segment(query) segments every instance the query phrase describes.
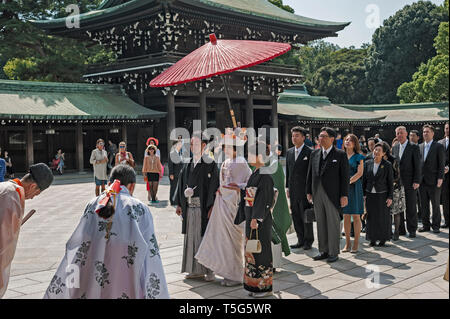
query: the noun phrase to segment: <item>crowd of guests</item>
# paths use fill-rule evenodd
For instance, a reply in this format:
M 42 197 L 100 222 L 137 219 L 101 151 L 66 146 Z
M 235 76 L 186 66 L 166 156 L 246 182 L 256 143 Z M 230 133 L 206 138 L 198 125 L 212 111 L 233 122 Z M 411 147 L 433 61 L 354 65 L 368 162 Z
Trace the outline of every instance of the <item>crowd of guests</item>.
M 396 241 L 408 233 L 408 238 L 415 238 L 417 231 L 438 233 L 449 225 L 448 196 L 448 169 L 449 124 L 445 123 L 445 139 L 434 141 L 435 127 L 425 124 L 422 129 L 423 142 L 418 144 L 420 132 L 408 132 L 402 125 L 395 129 L 396 137 L 391 144 L 381 140 L 379 135 L 367 139 L 350 134 L 342 138 L 333 128 L 323 127 L 317 138 L 318 148 L 311 140 L 308 131 L 298 126 L 291 129 L 291 139 L 294 146 L 287 151 L 285 173 L 278 157 L 282 150 L 276 141 L 260 136 L 252 146 L 235 131 L 225 135 L 215 148 L 208 148 L 211 141 L 200 134 L 194 134 L 190 141 L 190 161 L 184 164 L 177 160 L 183 155 L 182 140 L 174 142 L 169 158 L 170 202 L 182 220 L 182 232 L 184 236 L 181 272 L 186 274 L 186 279 L 216 280 L 216 275 L 223 277 L 222 286 L 242 285 L 250 296 L 257 298 L 271 295 L 273 290 L 273 275 L 277 267 L 281 267 L 281 256 L 290 254 L 292 249 L 310 250 L 315 239 L 313 228 L 316 221 L 319 253 L 312 258 L 332 263 L 338 260 L 341 253 L 358 253 L 361 233 L 365 233 L 370 246 L 385 246 L 388 241 Z M 91 238 L 91 231 L 96 233 L 92 245 L 104 245 L 103 238 L 109 241 L 114 235 L 129 241 L 128 256 L 111 249 L 111 258 L 124 259 L 127 263 L 120 266 L 105 261 L 95 266 L 126 273 L 143 265 L 133 266 L 136 251 L 142 248 L 146 253 L 138 258 L 146 264 L 154 263 L 155 275 L 148 266 L 142 278 L 135 282 L 118 283 L 107 292 L 109 297 L 118 297 L 125 286 L 125 297 L 169 297 L 160 259 L 152 222 L 148 207 L 132 197 L 136 185 L 135 162 L 132 154 L 126 150 L 126 142 L 121 142 L 112 160 L 105 147 L 104 141 L 99 139 L 89 158 L 94 170 L 96 200 L 89 204 L 76 231 L 80 233 L 71 245 L 84 247 L 83 237 Z M 163 173 L 157 138 L 149 138 L 143 160 L 142 173 L 147 185 L 149 206 L 157 202 L 158 185 Z M 292 222 L 298 239 L 294 245 L 288 246 L 287 234 Z M 97 219 L 89 219 L 94 211 L 105 220 L 102 227 L 87 227 L 88 224 L 97 225 Z M 45 297 L 58 297 L 58 292 L 52 286 L 59 278 L 54 278 Z M 65 297 L 84 297 L 81 290 L 71 291 L 63 291 Z M 86 284 L 91 298 L 99 297 L 91 282 Z M 66 265 L 64 259 L 55 276 L 64 277 Z M 152 286 L 136 293 L 135 286 L 144 283 Z M 141 231 L 147 242 L 138 242 L 135 235 Z M 119 214 L 116 228 L 112 228 L 113 214 Z M 345 246 L 341 249 L 342 228 L 345 236 Z M 113 162 L 114 166 L 108 178 L 108 164 Z M 444 222 L 441 226 L 441 201 L 443 205 Z M 238 146 L 244 146 L 245 154 L 238 153 Z M 112 203 L 117 200 L 123 201 L 123 206 Z M 155 279 L 162 284 L 155 287 Z M 130 234 L 130 227 L 137 227 Z
M 379 135 L 367 139 L 350 134 L 342 138 L 331 128 L 322 128 L 318 137 L 319 148 L 314 149 L 306 144 L 308 133 L 303 127 L 294 127 L 291 132 L 293 146 L 286 154 L 286 174 L 276 169 L 269 174 L 262 172 L 262 168 L 272 165 L 267 159 L 248 150 L 248 161 L 236 155 L 236 148 L 226 153 L 228 158 L 219 167 L 213 163 L 203 163 L 201 156 L 208 141 L 193 138 L 191 145 L 193 160 L 182 166 L 174 198 L 178 216 L 182 216 L 184 240 L 182 272 L 188 273 L 187 278 L 200 278 L 211 282 L 217 274 L 225 279 L 221 283 L 226 286 L 242 284 L 252 297 L 264 297 L 272 293 L 273 274 L 282 251 L 287 256 L 292 248 L 310 250 L 314 241 L 313 222 L 316 221 L 319 253 L 312 259 L 325 260 L 330 263 L 337 261 L 340 253 L 358 253 L 360 244 L 360 234 L 364 231 L 371 246 L 384 247 L 388 241 L 396 241 L 408 233 L 408 238 L 416 238 L 416 231 L 440 233 L 440 228 L 448 228 L 448 148 L 449 131 L 448 122 L 445 126 L 445 138 L 434 142 L 434 126 L 424 125 L 422 131 L 423 143 L 417 145 L 420 132 L 414 131 L 409 134 L 403 125 L 396 128 L 396 138 L 391 144 L 381 140 Z M 282 204 L 288 198 L 290 202 L 290 210 L 298 242 L 285 249 L 282 244 L 285 240 L 287 228 L 280 227 L 282 216 L 289 212 L 289 207 Z M 258 140 L 259 149 L 267 148 L 266 154 L 270 160 L 272 152 L 279 150 L 277 145 L 270 145 L 268 141 Z M 340 244 L 342 225 L 344 230 L 345 245 L 341 251 Z M 444 222 L 441 226 L 441 200 L 443 205 Z M 422 224 L 419 229 L 419 218 Z

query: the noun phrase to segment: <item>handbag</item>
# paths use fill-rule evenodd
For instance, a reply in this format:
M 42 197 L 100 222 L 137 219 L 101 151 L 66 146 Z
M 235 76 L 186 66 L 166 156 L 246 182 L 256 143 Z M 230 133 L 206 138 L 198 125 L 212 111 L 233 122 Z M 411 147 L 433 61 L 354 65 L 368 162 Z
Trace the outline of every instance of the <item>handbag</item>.
M 256 239 L 251 239 L 253 231 L 253 228 L 250 232 L 250 238 L 247 242 L 246 247 L 246 252 L 251 253 L 261 253 L 262 248 L 261 243 L 258 238 L 258 230 L 256 230 Z
M 305 210 L 304 211 L 304 223 L 308 223 L 308 224 L 312 223 L 316 221 L 315 216 L 314 210 L 313 208 L 309 208 Z

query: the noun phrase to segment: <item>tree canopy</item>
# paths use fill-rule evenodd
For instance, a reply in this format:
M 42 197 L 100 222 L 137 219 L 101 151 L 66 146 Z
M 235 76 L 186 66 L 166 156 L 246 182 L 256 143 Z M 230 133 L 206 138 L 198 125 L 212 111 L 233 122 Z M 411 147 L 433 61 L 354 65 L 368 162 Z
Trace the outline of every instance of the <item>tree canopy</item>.
M 404 83 L 398 88 L 397 94 L 400 98 L 400 103 L 415 103 L 424 102 L 449 101 L 449 22 L 442 22 L 439 26 L 438 34 L 434 41 L 434 46 L 438 54 L 424 63 L 421 64 L 417 71 L 412 77 L 412 81 Z M 443 8 L 448 11 L 450 3 L 446 0 Z
M 281 8 L 286 11 L 293 13 L 294 13 L 294 9 L 288 5 L 284 5 L 282 0 L 270 0 L 268 1 L 275 5 Z
M 364 104 L 368 102 L 367 98 L 370 94 L 371 86 L 365 77 L 365 67 L 364 63 L 367 53 L 367 49 L 352 49 L 344 48 L 331 53 L 329 57 L 329 63 L 317 69 L 310 84 L 313 95 L 328 96 L 333 103 L 348 104 Z
M 23 0 L 19 1 L 5 0 L 0 3 L 0 61 L 0 65 L 4 64 L 3 71 L 9 79 L 67 82 L 80 82 L 82 74 L 90 60 L 107 62 L 114 59 L 113 53 L 94 43 L 48 35 L 31 24 L 28 20 L 37 19 L 57 18 L 68 16 L 70 12 L 66 12 L 66 7 L 71 4 L 77 4 L 81 12 L 86 12 L 97 7 L 101 0 L 81 0 L 77 1 L 69 0 L 52 1 L 46 0 Z
M 368 56 L 366 60 L 367 78 L 373 85 L 373 89 L 370 98 L 371 103 L 398 103 L 397 88 L 403 83 L 409 81 L 414 73 L 420 65 L 436 55 L 436 51 L 433 45 L 433 40 L 437 35 L 439 26 L 441 22 L 448 21 L 448 11 L 428 1 L 421 1 L 408 5 L 386 20 L 382 26 L 376 30 L 373 36 L 372 44 L 368 52 Z

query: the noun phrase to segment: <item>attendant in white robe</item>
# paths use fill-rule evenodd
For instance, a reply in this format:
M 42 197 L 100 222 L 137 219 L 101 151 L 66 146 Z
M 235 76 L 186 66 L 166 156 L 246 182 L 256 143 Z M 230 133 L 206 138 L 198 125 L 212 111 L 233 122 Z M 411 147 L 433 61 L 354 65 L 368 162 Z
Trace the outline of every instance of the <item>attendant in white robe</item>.
M 53 174 L 46 164 L 41 163 L 30 166 L 30 172 L 21 179 L 16 179 L 0 183 L 0 298 L 2 298 L 7 289 L 9 281 L 11 264 L 14 257 L 22 221 L 24 216 L 25 200 L 31 199 L 35 196 L 39 195 L 42 191 L 49 187 L 53 180 Z
M 136 174 L 130 166 L 121 164 L 111 170 L 110 182 L 112 182 L 108 190 L 88 204 L 78 226 L 66 245 L 66 253 L 43 298 L 68 299 L 152 299 L 169 298 L 165 276 L 154 230 L 152 215 L 148 207 L 132 196 L 136 181 Z
M 237 285 L 243 283 L 244 269 L 244 231 L 243 227 L 233 224 L 239 207 L 241 194 L 240 189 L 244 189 L 252 172 L 244 157 L 236 157 L 236 148 L 226 146 L 225 151 L 227 158 L 221 166 L 220 175 L 220 187 L 216 196 L 212 211 L 204 237 L 195 258 L 202 264 L 213 271 L 217 275 L 224 277 L 221 285 L 230 286 Z

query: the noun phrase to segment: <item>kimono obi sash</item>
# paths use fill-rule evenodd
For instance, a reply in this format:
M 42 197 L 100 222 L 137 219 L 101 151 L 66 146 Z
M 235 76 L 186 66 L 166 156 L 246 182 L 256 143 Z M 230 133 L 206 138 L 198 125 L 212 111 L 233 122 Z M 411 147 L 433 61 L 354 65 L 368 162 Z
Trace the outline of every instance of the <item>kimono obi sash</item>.
M 253 207 L 256 193 L 257 189 L 257 187 L 246 187 L 245 192 L 246 192 L 245 201 L 245 206 L 248 207 Z
M 201 204 L 200 197 L 190 197 L 188 201 L 188 206 L 191 208 L 201 208 Z

